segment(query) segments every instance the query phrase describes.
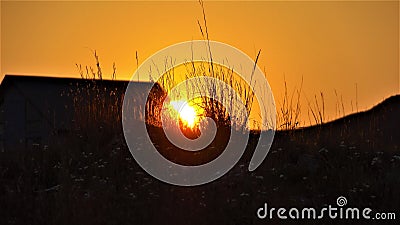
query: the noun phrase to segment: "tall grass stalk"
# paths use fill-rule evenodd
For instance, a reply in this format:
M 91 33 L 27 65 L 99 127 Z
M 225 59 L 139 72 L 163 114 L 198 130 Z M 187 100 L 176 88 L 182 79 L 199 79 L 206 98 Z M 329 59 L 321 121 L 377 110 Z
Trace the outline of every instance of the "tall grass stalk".
M 295 129 L 300 126 L 301 104 L 301 103 L 300 99 L 302 90 L 303 82 L 303 78 L 301 79 L 301 83 L 298 89 L 294 88 L 292 92 L 293 93 L 289 93 L 288 87 L 285 76 L 284 77 L 284 94 L 282 98 L 282 103 L 279 110 L 278 111 L 278 119 L 279 129 L 286 130 L 291 130 Z

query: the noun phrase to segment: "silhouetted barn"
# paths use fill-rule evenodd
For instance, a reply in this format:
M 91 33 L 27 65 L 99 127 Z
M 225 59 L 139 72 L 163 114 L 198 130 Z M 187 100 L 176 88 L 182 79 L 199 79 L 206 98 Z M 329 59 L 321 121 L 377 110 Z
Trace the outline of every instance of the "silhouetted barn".
M 90 107 L 99 110 L 109 106 L 96 107 L 95 104 L 110 103 L 120 111 L 122 104 L 123 96 L 129 81 L 91 80 L 68 78 L 55 78 L 32 76 L 22 76 L 6 75 L 0 86 L 0 149 L 5 150 L 16 148 L 24 148 L 37 145 L 46 145 L 52 135 L 64 132 L 70 132 L 76 122 L 76 114 L 82 107 L 77 107 L 77 101 L 84 106 L 91 104 Z M 144 89 L 154 86 L 158 97 L 163 96 L 164 92 L 158 84 L 147 82 L 134 82 L 135 98 L 133 101 L 142 105 L 147 100 L 147 96 L 144 96 Z M 144 119 L 143 110 L 139 108 L 135 110 L 135 118 L 140 119 Z M 160 110 L 152 105 L 146 104 L 149 110 Z M 96 97 L 102 99 L 96 101 Z

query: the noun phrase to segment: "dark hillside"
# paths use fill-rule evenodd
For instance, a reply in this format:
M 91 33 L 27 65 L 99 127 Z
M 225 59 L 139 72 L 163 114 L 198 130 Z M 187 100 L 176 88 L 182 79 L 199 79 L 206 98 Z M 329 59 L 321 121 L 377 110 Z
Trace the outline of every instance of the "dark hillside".
M 308 136 L 314 136 L 314 139 L 327 143 L 346 140 L 354 144 L 362 146 L 364 150 L 381 148 L 379 150 L 392 151 L 399 151 L 400 133 L 398 130 L 400 126 L 400 95 L 396 95 L 388 98 L 375 106 L 369 110 L 352 114 L 328 123 L 321 125 L 314 126 L 301 129 L 295 132 L 297 136 L 307 135 Z

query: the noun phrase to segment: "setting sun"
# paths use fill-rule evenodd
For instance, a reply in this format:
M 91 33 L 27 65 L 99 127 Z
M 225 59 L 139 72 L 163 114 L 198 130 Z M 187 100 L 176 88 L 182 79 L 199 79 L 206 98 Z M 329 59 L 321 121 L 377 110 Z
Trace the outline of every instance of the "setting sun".
M 170 104 L 179 114 L 180 119 L 189 127 L 193 128 L 196 122 L 197 115 L 196 110 L 185 101 L 172 101 Z

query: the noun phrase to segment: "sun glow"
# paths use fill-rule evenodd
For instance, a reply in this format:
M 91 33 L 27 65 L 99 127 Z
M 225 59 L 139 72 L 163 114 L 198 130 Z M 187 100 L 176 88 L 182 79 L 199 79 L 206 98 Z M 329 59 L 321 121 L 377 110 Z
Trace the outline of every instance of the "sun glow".
M 191 128 L 193 128 L 197 122 L 198 120 L 198 115 L 194 107 L 189 105 L 190 104 L 185 101 L 171 101 L 170 104 L 179 114 L 179 117 L 185 125 Z

